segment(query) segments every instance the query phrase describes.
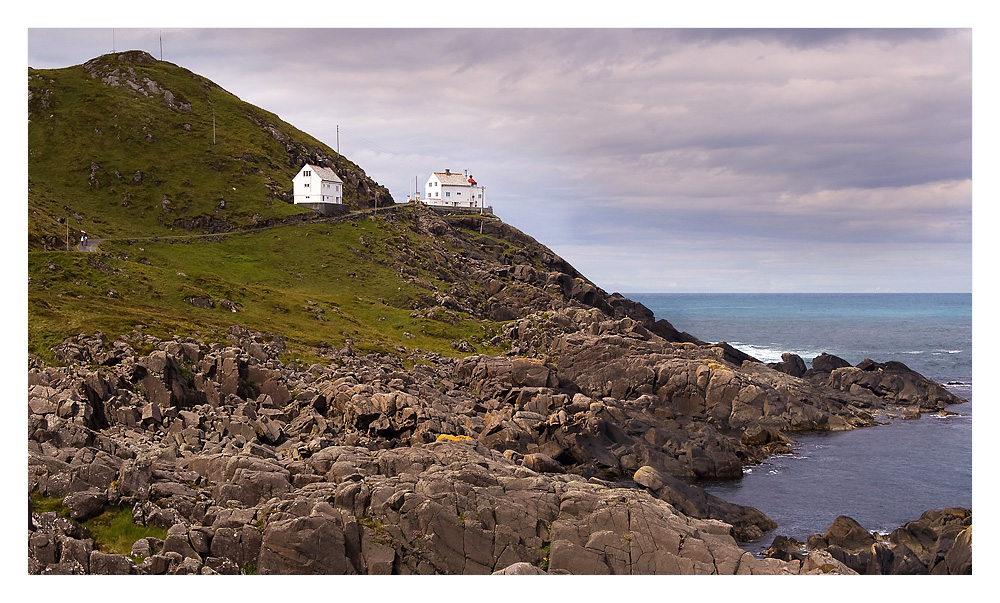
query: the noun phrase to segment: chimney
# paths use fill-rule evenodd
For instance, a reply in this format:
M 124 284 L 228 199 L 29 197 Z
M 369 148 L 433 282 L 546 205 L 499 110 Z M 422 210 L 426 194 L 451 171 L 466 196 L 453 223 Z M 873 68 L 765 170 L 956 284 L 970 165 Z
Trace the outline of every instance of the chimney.
M 445 174 L 448 175 L 450 175 L 450 169 L 448 169 L 446 168 Z

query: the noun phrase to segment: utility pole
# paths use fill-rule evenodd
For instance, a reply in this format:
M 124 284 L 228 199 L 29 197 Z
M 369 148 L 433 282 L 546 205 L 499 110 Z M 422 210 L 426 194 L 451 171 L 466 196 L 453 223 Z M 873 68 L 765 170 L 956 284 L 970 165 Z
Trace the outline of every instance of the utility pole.
M 338 155 L 340 154 L 339 139 L 339 123 L 336 127 L 336 137 L 337 151 Z
M 160 59 L 162 62 L 163 56 L 162 38 L 162 34 L 161 32 L 159 36 L 160 55 Z

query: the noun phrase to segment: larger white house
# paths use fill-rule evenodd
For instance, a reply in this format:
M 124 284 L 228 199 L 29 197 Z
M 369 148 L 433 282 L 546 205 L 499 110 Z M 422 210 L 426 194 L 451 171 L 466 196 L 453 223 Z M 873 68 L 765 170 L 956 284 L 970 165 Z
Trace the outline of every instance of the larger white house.
M 309 164 L 305 164 L 293 179 L 293 188 L 294 204 L 311 204 L 322 203 L 339 204 L 343 203 L 343 182 L 332 169 Z
M 436 172 L 431 174 L 425 186 L 425 195 L 423 201 L 426 205 L 468 208 L 482 207 L 484 203 L 484 187 L 479 186 L 471 176 L 451 172 L 449 168 L 443 172 Z

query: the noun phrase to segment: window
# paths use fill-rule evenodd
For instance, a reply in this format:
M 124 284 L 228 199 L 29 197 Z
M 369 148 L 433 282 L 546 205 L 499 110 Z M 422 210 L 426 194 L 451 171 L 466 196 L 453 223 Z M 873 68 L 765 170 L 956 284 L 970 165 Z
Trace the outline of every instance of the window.
M 311 171 L 307 170 L 303 171 L 302 175 L 306 177 L 310 177 L 311 175 Z
M 310 188 L 310 183 L 304 183 L 304 188 Z
M 446 198 L 447 197 L 451 195 L 451 192 L 449 191 L 445 193 Z

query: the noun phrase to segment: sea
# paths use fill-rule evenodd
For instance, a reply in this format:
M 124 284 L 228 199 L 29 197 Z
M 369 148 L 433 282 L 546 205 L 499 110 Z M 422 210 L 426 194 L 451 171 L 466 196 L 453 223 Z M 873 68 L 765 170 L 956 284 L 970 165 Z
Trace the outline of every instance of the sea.
M 940 383 L 968 402 L 948 407 L 954 415 L 925 414 L 918 420 L 887 419 L 888 424 L 841 433 L 791 433 L 796 442 L 792 453 L 773 457 L 758 466 L 745 467 L 742 479 L 698 483 L 711 494 L 734 503 L 756 507 L 777 522 L 778 528 L 744 547 L 758 554 L 779 534 L 805 542 L 809 535 L 823 533 L 839 515 L 849 515 L 871 532 L 887 533 L 931 509 L 972 506 L 972 294 L 706 294 L 636 293 L 624 295 L 647 306 L 659 318 L 668 320 L 674 327 L 707 342 L 724 341 L 764 362 L 779 362 L 784 351 L 800 355 L 810 368 L 812 359 L 824 351 L 840 357 L 855 365 L 867 358 L 880 362 L 895 360 Z

